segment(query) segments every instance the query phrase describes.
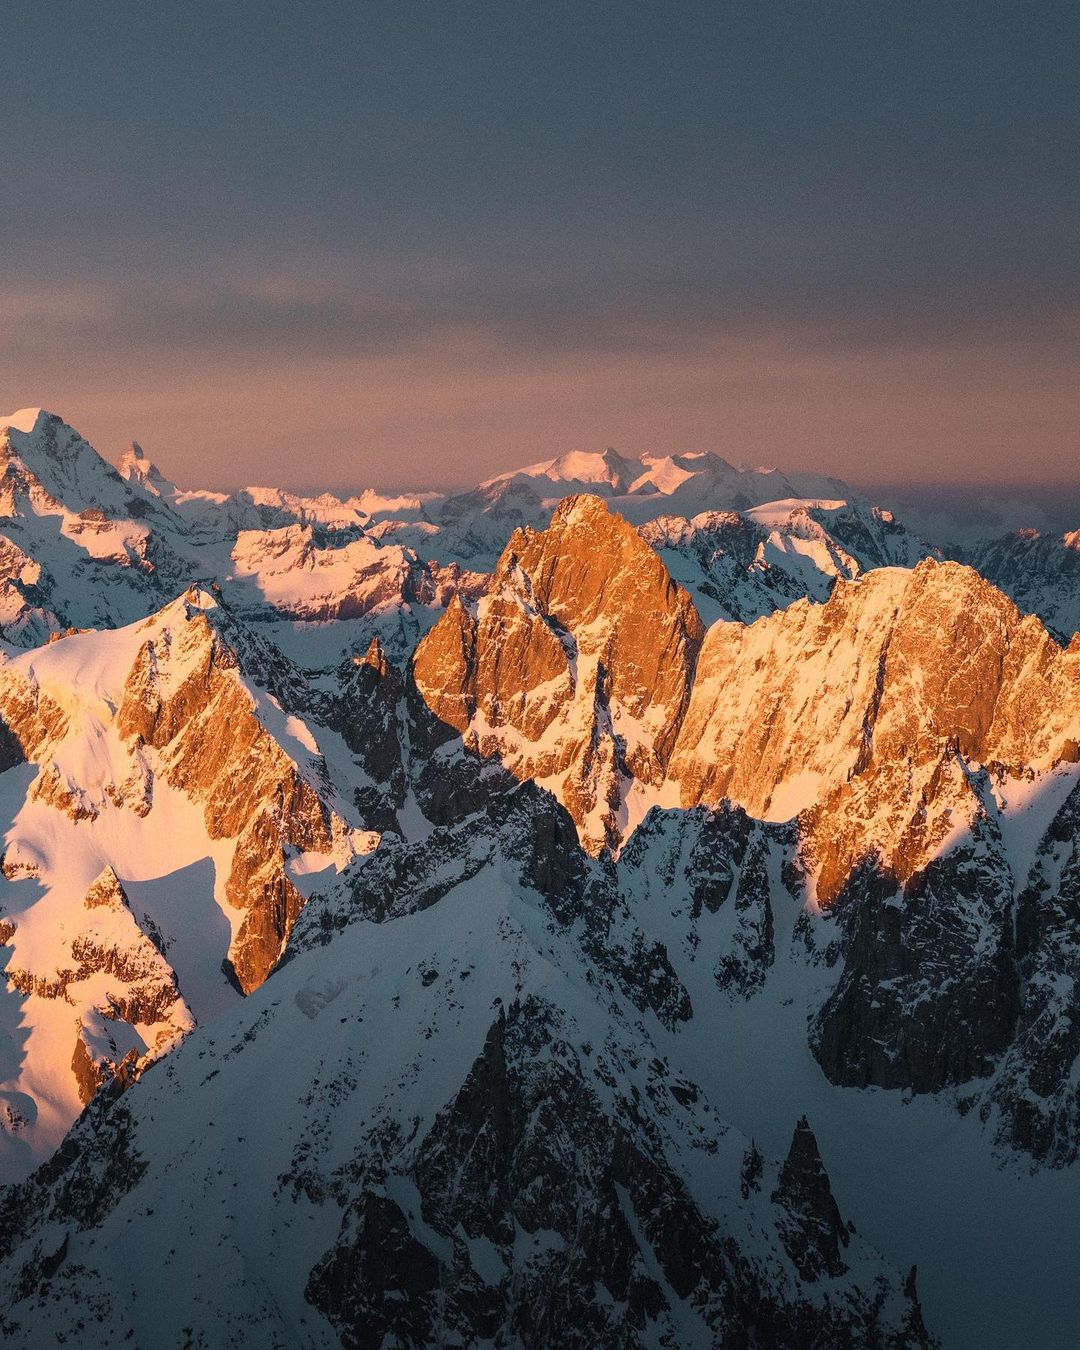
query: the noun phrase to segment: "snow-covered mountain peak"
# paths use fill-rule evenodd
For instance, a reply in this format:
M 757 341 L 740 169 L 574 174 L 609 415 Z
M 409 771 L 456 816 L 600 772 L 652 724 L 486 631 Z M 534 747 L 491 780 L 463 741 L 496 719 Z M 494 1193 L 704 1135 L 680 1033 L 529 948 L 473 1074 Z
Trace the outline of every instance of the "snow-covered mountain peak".
M 175 498 L 178 489 L 148 456 L 137 441 L 133 441 L 122 452 L 118 461 L 117 470 L 123 479 L 138 486 L 145 492 L 156 497 Z
M 139 512 L 129 508 L 133 493 L 117 472 L 80 434 L 56 415 L 40 409 L 30 409 L 16 414 L 6 427 L 0 427 L 0 462 L 3 468 L 0 490 L 0 514 L 7 516 L 56 515 L 67 511 L 77 515 L 94 510 L 107 517 L 128 519 Z
M 491 477 L 478 485 L 482 490 L 516 478 L 533 479 L 544 479 L 556 484 L 606 484 L 616 493 L 623 492 L 640 468 L 639 462 L 625 457 L 610 448 L 604 452 L 570 451 L 549 460 L 542 461 Z
M 543 525 L 561 498 L 585 491 L 607 499 L 631 524 L 642 525 L 669 514 L 692 517 L 709 510 L 742 510 L 775 500 L 792 498 L 855 502 L 858 496 L 843 482 L 820 475 L 742 468 L 709 450 L 669 454 L 647 453 L 634 458 L 610 449 L 601 453 L 575 451 L 492 477 L 475 489 L 426 504 L 430 547 L 437 538 L 447 555 L 462 560 L 497 555 L 508 534 L 505 524 Z
M 38 427 L 41 421 L 54 415 L 39 407 L 32 407 L 18 410 L 6 416 L 0 416 L 0 433 L 6 430 L 13 430 L 26 434 L 32 434 Z
M 799 516 L 807 516 L 814 511 L 836 512 L 844 508 L 847 504 L 846 500 L 829 498 L 787 498 L 777 500 L 747 509 L 744 514 L 758 523 L 769 526 Z
M 582 528 L 597 527 L 601 532 L 595 543 L 599 549 L 603 546 L 614 529 L 616 521 L 620 526 L 624 523 L 622 517 L 608 506 L 602 498 L 590 493 L 582 493 L 562 498 L 552 516 L 549 528 L 561 532 L 578 530 Z
M 661 560 L 636 530 L 596 495 L 582 494 L 561 501 L 545 531 L 515 530 L 496 567 L 492 587 L 472 613 L 451 606 L 418 646 L 412 670 L 417 687 L 434 719 L 462 735 L 465 747 L 499 759 L 512 774 L 539 780 L 569 808 L 586 847 L 595 854 L 615 844 L 637 813 L 637 795 L 660 784 L 688 693 L 689 680 L 704 631 L 690 596 L 672 581 Z
M 647 454 L 642 456 L 639 462 L 644 471 L 631 481 L 627 490 L 630 494 L 641 493 L 658 493 L 668 496 L 700 470 L 702 462 L 707 458 L 707 452 L 697 452 L 692 454 L 659 456 Z

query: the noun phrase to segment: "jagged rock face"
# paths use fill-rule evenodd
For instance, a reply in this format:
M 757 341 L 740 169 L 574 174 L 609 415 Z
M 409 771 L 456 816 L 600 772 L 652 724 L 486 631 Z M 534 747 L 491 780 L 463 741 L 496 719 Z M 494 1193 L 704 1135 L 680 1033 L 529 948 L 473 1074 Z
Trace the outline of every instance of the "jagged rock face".
M 192 610 L 184 623 L 144 642 L 127 679 L 116 719 L 121 735 L 160 751 L 167 779 L 203 805 L 206 828 L 211 839 L 236 838 L 236 851 L 224 892 L 232 905 L 248 912 L 229 949 L 229 960 L 244 993 L 258 986 L 275 963 L 303 902 L 285 867 L 287 847 L 302 852 L 329 853 L 348 831 L 260 722 L 251 694 L 235 677 L 237 658 L 200 610 Z
M 1020 987 L 1013 951 L 1012 876 L 982 824 L 971 847 L 959 847 L 932 863 L 903 886 L 868 862 L 851 876 L 832 908 L 842 934 L 843 963 L 839 981 L 810 1027 L 810 1046 L 831 1081 L 848 1086 L 876 1086 L 928 1092 L 986 1077 L 1015 1035 Z
M 373 625 L 392 616 L 404 618 L 413 604 L 442 610 L 456 594 L 475 598 L 487 587 L 488 576 L 421 559 L 415 551 L 381 540 L 358 525 L 304 523 L 240 531 L 231 552 L 230 598 L 244 613 L 265 614 L 268 605 L 277 616 L 307 622 L 345 621 L 370 618 Z
M 0 664 L 0 763 L 8 807 L 0 882 L 0 934 L 9 949 L 0 994 L 0 1169 L 20 1175 L 57 1143 L 91 1093 L 129 1062 L 130 1077 L 201 1019 L 215 1015 L 264 980 L 319 873 L 338 868 L 378 840 L 337 785 L 315 735 L 331 743 L 338 769 L 351 757 L 341 738 L 294 709 L 326 702 L 275 649 L 241 628 L 211 593 L 194 591 L 147 622 L 116 632 L 73 635 Z
M 1025 529 L 963 552 L 961 556 L 983 576 L 1008 595 L 1021 610 L 1037 615 L 1052 633 L 1063 643 L 1068 643 L 1080 627 L 1080 600 L 1077 593 L 1080 580 L 1080 531 L 1073 531 L 1062 536 L 1044 535 L 1035 530 Z
M 70 728 L 69 718 L 61 706 L 41 690 L 37 682 L 8 668 L 0 679 L 0 716 L 3 720 L 3 768 L 8 768 L 24 759 L 35 760 L 47 753 L 48 747 L 62 740 Z
M 364 656 L 355 655 L 345 661 L 337 672 L 337 692 L 320 707 L 321 721 L 339 731 L 367 779 L 356 786 L 352 795 L 358 810 L 373 829 L 397 829 L 396 811 L 403 805 L 406 792 L 406 776 L 402 745 L 404 681 L 398 669 L 390 662 L 377 636 L 372 639 Z
M 0 427 L 0 514 L 11 517 L 26 512 L 61 514 L 60 498 L 74 491 L 77 495 L 76 507 L 84 509 L 100 508 L 124 495 L 122 482 L 115 469 L 105 463 L 77 433 L 57 416 L 40 410 L 28 410 L 25 422 Z
M 623 850 L 615 867 L 619 891 L 635 922 L 661 941 L 699 1019 L 728 1004 L 747 1004 L 749 1015 L 741 1034 L 757 1037 L 757 1021 L 776 1016 L 776 994 L 797 967 L 811 987 L 794 1034 L 803 1037 L 828 1080 L 844 1088 L 875 1087 L 927 1094 L 948 1092 L 949 1107 L 988 1123 L 1001 1143 L 1030 1152 L 1037 1161 L 1063 1165 L 1076 1157 L 1080 1136 L 1073 1068 L 1078 1051 L 1080 969 L 1072 927 L 1073 860 L 1080 835 L 1076 787 L 1047 825 L 1030 879 L 1017 904 L 1013 895 L 1020 876 L 1001 830 L 1007 824 L 985 770 L 964 777 L 975 812 L 954 819 L 955 839 L 904 883 L 872 857 L 859 864 L 828 908 L 807 907 L 806 870 L 812 862 L 795 826 L 756 822 L 734 806 L 650 812 Z M 1077 780 L 1070 765 L 1041 788 L 1052 795 Z
M 489 797 L 483 809 L 455 825 L 438 829 L 422 844 L 387 843 L 362 867 L 350 872 L 342 886 L 313 898 L 300 920 L 287 957 L 329 940 L 333 933 L 362 918 L 381 922 L 423 910 L 443 899 L 454 887 L 470 883 L 487 868 L 498 865 L 508 869 L 522 887 L 541 898 L 545 912 L 604 976 L 642 1011 L 647 1009 L 666 1025 L 674 1026 L 691 1016 L 690 1004 L 661 943 L 649 942 L 628 911 L 610 868 L 593 862 L 578 848 L 574 823 L 564 808 L 529 783 Z
M 1008 600 L 966 568 L 929 562 L 910 573 L 880 572 L 839 587 L 824 607 L 800 605 L 748 629 L 721 626 L 710 631 L 671 770 L 686 803 L 728 796 L 758 815 L 799 815 L 800 864 L 817 904 L 829 906 L 840 933 L 832 954 L 840 966 L 838 982 L 811 1021 L 810 1047 L 833 1083 L 930 1091 L 991 1078 L 1002 1055 L 1014 1045 L 1032 989 L 1022 983 L 1013 943 L 1014 891 L 1026 879 L 1014 875 L 1001 840 L 994 785 L 1075 758 L 1077 651 L 1063 651 L 1034 619 L 1021 617 Z M 1062 1070 L 1046 1066 L 1056 1083 Z
M 710 969 L 715 989 L 727 996 L 748 999 L 762 987 L 775 960 L 773 883 L 769 873 L 770 856 L 790 854 L 794 840 L 791 830 L 751 820 L 744 812 L 725 803 L 715 811 L 699 807 L 687 812 L 652 810 L 621 852 L 617 866 L 619 884 L 639 921 L 657 925 L 657 911 L 670 915 L 672 933 L 667 945 L 672 952 L 679 952 L 689 967 Z M 800 898 L 784 890 L 781 903 L 793 907 Z
M 488 595 L 478 604 L 476 615 L 455 602 L 418 648 L 413 665 L 414 683 L 432 716 L 463 736 L 466 747 L 499 759 L 513 774 L 547 782 L 572 813 L 586 847 L 595 853 L 618 839 L 619 813 L 633 782 L 656 788 L 662 780 L 686 702 L 703 628 L 693 605 L 634 530 L 592 496 L 564 501 L 546 532 L 517 531 L 501 557 Z
M 750 627 L 716 625 L 704 644 L 689 706 L 669 768 L 685 805 L 731 797 L 755 815 L 781 820 L 814 805 L 807 825 L 819 871 L 818 898 L 832 900 L 861 856 L 883 849 L 893 870 L 904 880 L 940 846 L 946 830 L 944 811 L 937 811 L 937 829 L 910 820 L 945 794 L 959 801 L 968 796 L 958 762 L 993 763 L 1015 772 L 1049 767 L 1076 752 L 1080 651 L 1062 651 L 1035 619 L 1022 617 L 1008 600 L 968 568 L 927 561 L 910 573 L 884 569 L 853 583 L 840 583 L 823 607 L 801 602 Z
M 350 1197 L 338 1242 L 312 1270 L 305 1294 L 332 1322 L 347 1347 L 379 1347 L 389 1340 L 415 1345 L 480 1338 L 526 1346 L 640 1346 L 659 1334 L 681 1345 L 707 1338 L 720 1344 L 856 1344 L 862 1335 L 890 1335 L 872 1310 L 837 1312 L 809 1301 L 787 1304 L 763 1287 L 762 1273 L 698 1206 L 678 1175 L 656 1158 L 657 1142 L 649 1115 L 627 1099 L 618 1118 L 610 1114 L 550 1005 L 530 999 L 499 1015 L 456 1098 L 436 1119 L 419 1147 L 403 1150 L 395 1137 L 373 1138 L 343 1181 Z M 803 1280 L 842 1276 L 847 1269 L 833 1251 L 840 1235 L 847 1240 L 812 1134 L 806 1147 L 799 1130 L 772 1199 L 782 1213 L 776 1228 Z M 404 1179 L 436 1241 L 418 1242 L 399 1200 Z M 916 1304 L 910 1310 L 912 1329 L 922 1323 Z M 928 1344 L 918 1331 L 904 1344 Z
M 602 576 L 566 579 L 552 560 L 594 544 L 604 508 L 597 501 L 583 517 L 568 505 L 545 535 L 524 534 L 505 552 L 490 593 L 473 613 L 458 602 L 419 646 L 412 673 L 422 700 L 439 724 L 460 733 L 466 750 L 493 757 L 517 777 L 530 777 L 555 791 L 572 814 L 590 851 L 618 847 L 643 805 L 677 795 L 685 806 L 732 799 L 760 818 L 783 820 L 804 812 L 804 837 L 819 901 L 829 903 L 864 858 L 875 854 L 904 882 L 980 809 L 967 766 L 993 765 L 996 771 L 1022 775 L 1075 757 L 1080 731 L 1080 649 L 1063 651 L 1035 619 L 1023 617 L 1005 597 L 964 566 L 926 561 L 912 572 L 884 568 L 853 582 L 840 581 L 826 605 L 801 602 L 755 625 L 717 624 L 709 631 L 694 673 L 695 626 L 663 585 L 647 586 L 633 625 L 623 619 L 643 591 L 629 586 L 627 600 L 610 579 L 633 570 L 604 539 Z M 660 632 L 650 658 L 611 635 L 628 629 Z M 658 691 L 651 700 L 641 689 L 651 681 Z
M 847 1271 L 842 1254 L 850 1239 L 833 1196 L 828 1176 L 823 1166 L 816 1138 L 804 1116 L 797 1124 L 788 1155 L 781 1169 L 773 1200 L 782 1206 L 785 1213 L 778 1226 L 785 1246 L 802 1279 L 811 1282 L 828 1277 L 835 1278 Z
M 41 564 L 10 538 L 0 535 L 0 628 L 9 641 L 31 645 L 47 640 L 49 634 L 61 627 L 59 618 L 52 606 L 49 596 L 55 585 Z
M 868 509 L 853 500 L 837 504 L 807 509 L 814 522 L 826 528 L 830 538 L 837 540 L 849 556 L 855 557 L 862 572 L 878 567 L 894 566 L 913 567 L 926 556 L 940 556 L 939 552 L 910 531 L 888 510 L 875 506 Z
M 526 1344 L 639 1344 L 648 1325 L 669 1313 L 662 1290 L 649 1275 L 619 1198 L 620 1187 L 645 1219 L 646 1230 L 684 1295 L 726 1266 L 705 1222 L 675 1177 L 657 1173 L 635 1146 L 631 1132 L 609 1120 L 570 1046 L 561 1038 L 555 1011 L 532 1000 L 499 1017 L 454 1101 L 440 1115 L 408 1163 L 398 1157 L 392 1167 L 415 1185 L 426 1221 L 446 1244 L 442 1259 L 412 1236 L 407 1216 L 384 1193 L 394 1188 L 376 1139 L 367 1153 L 374 1164 L 359 1164 L 349 1187 L 359 1193 L 346 1211 L 340 1240 L 312 1271 L 306 1295 L 339 1328 L 345 1345 L 381 1346 L 387 1337 L 419 1345 L 480 1336 Z M 468 1257 L 473 1244 L 490 1252 L 490 1263 L 481 1276 Z M 514 1258 L 518 1231 L 537 1236 L 524 1260 Z M 610 1296 L 596 1299 L 597 1284 Z
M 1036 855 L 1026 886 L 1018 897 L 1016 916 L 1016 951 L 1021 1005 L 1016 1033 L 997 1074 L 991 1098 L 1000 1113 L 997 1130 L 1000 1139 L 1031 1154 L 1036 1160 L 1056 1166 L 1071 1165 L 1080 1155 L 1080 1089 L 1075 1080 L 1075 1068 L 1080 1051 L 1080 833 L 1080 788 L 1074 788 L 1054 817 Z
M 107 866 L 86 893 L 82 913 L 62 926 L 64 930 L 43 952 L 40 936 L 31 933 L 27 954 L 20 939 L 20 920 L 5 925 L 5 941 L 14 948 L 4 974 L 10 988 L 26 996 L 70 1005 L 75 1037 L 68 1053 L 82 1103 L 86 1104 L 101 1085 L 123 1071 L 129 1081 L 156 1058 L 175 1046 L 194 1026 L 194 1019 L 180 994 L 173 968 L 137 923 L 126 894 L 113 869 Z

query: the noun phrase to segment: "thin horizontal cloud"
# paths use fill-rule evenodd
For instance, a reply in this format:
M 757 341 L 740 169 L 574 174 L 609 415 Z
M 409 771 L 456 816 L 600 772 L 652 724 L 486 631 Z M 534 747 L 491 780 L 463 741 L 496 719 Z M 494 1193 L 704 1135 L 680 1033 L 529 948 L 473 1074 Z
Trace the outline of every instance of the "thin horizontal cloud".
M 545 360 L 579 357 L 702 355 L 728 342 L 778 334 L 809 351 L 907 350 L 1026 344 L 1032 357 L 1066 353 L 1080 335 L 1080 284 L 1019 286 L 1007 278 L 968 286 L 920 282 L 902 290 L 883 283 L 806 277 L 786 288 L 775 278 L 643 275 L 609 280 L 490 278 L 473 272 L 427 279 L 422 275 L 388 289 L 346 272 L 318 276 L 279 272 L 170 279 L 124 278 L 88 284 L 0 287 L 0 354 L 39 359 L 74 355 L 88 347 L 122 356 L 154 349 L 171 359 L 201 354 L 240 360 L 248 357 L 381 359 L 419 353 L 451 344 L 466 367 L 511 358 Z

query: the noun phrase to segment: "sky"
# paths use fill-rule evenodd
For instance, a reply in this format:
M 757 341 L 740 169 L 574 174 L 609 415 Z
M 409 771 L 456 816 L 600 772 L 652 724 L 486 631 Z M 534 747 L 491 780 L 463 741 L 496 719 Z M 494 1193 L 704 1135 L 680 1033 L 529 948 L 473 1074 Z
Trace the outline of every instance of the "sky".
M 801 3 L 401 0 L 95 5 L 63 1 L 5 10 L 0 157 L 0 410 L 40 404 L 60 413 L 111 458 L 133 437 L 178 482 L 219 488 L 260 481 L 295 487 L 456 486 L 572 449 L 618 448 L 625 453 L 712 449 L 735 461 L 828 471 L 856 482 L 1075 481 L 1080 422 L 1080 10 L 1072 0 Z

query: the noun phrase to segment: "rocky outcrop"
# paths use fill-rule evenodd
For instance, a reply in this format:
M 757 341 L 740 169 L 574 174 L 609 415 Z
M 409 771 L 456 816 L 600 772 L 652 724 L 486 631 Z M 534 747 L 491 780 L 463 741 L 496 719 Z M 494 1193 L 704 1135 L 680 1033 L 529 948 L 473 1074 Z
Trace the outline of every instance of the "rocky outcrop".
M 1012 599 L 1022 611 L 1036 615 L 1063 644 L 1068 644 L 1080 627 L 1080 600 L 1077 593 L 1080 580 L 1080 530 L 1058 535 L 1043 534 L 1033 529 L 1022 529 L 1013 533 L 958 552 L 959 556 Z
M 572 818 L 551 796 L 526 783 L 490 796 L 482 809 L 454 825 L 438 828 L 422 842 L 407 845 L 389 837 L 372 857 L 346 874 L 339 885 L 312 899 L 302 915 L 284 959 L 325 944 L 350 924 L 364 920 L 383 922 L 425 910 L 494 866 L 515 877 L 519 885 L 540 899 L 545 913 L 621 994 L 671 1027 L 691 1016 L 690 1001 L 672 967 L 663 943 L 651 942 L 630 914 L 609 867 L 596 864 L 579 849 Z
M 0 762 L 5 770 L 24 760 L 37 760 L 46 754 L 49 747 L 63 739 L 69 728 L 68 716 L 58 703 L 43 692 L 35 680 L 9 667 L 0 672 Z
M 869 861 L 851 875 L 831 909 L 841 932 L 842 968 L 840 979 L 813 1022 L 810 1035 L 811 1048 L 832 1081 L 851 1086 L 875 1085 L 929 1092 L 987 1077 L 1015 1034 L 1019 1000 L 1019 982 L 1013 942 L 1012 877 L 993 838 L 993 826 L 984 820 L 976 825 L 973 839 L 932 862 L 903 885 Z
M 1023 975 L 1041 960 L 1061 969 L 1061 953 L 1052 956 L 1053 903 L 1032 900 L 1068 880 L 1042 878 L 1024 905 L 1049 921 L 1021 956 L 1013 895 L 1026 879 L 1013 873 L 1000 830 L 999 786 L 1073 760 L 1080 721 L 1080 648 L 1063 650 L 1041 626 L 968 568 L 930 561 L 909 572 L 881 571 L 838 586 L 825 606 L 798 604 L 753 626 L 718 625 L 709 632 L 670 770 L 686 804 L 729 797 L 760 817 L 798 815 L 800 866 L 816 904 L 827 907 L 839 933 L 831 958 L 840 962 L 839 978 L 811 1023 L 810 1046 L 832 1082 L 931 1091 L 992 1078 L 1007 1050 L 1014 1077 L 1064 1090 L 1060 1032 L 1041 1044 L 1035 1025 L 1051 1026 L 1044 998 L 1061 983 Z M 997 1088 L 1018 1140 L 1049 1129 L 1057 1106 L 1029 1108 L 1017 1085 Z
M 797 842 L 759 835 L 725 808 L 693 825 L 647 821 L 630 840 L 620 869 L 629 882 L 643 859 L 689 881 L 690 960 L 710 952 L 717 988 L 748 998 L 763 985 L 774 958 L 774 893 L 769 858 L 780 848 L 789 874 L 805 880 L 811 902 L 828 910 L 835 934 L 827 940 L 839 977 L 810 1023 L 810 1047 L 832 1082 L 932 1092 L 992 1078 L 1026 1014 L 1052 982 L 1024 980 L 1014 938 L 1014 892 L 1025 880 L 1013 874 L 999 828 L 998 785 L 1074 760 L 1080 735 L 1080 648 L 1063 650 L 1044 629 L 968 568 L 928 560 L 910 572 L 888 568 L 837 585 L 826 604 L 798 603 L 749 627 L 718 623 L 705 639 L 666 773 L 687 808 L 733 801 L 754 817 L 796 819 Z M 530 535 L 500 562 L 496 588 L 475 614 L 458 604 L 418 650 L 414 678 L 426 705 L 473 752 L 555 788 L 593 852 L 622 843 L 619 824 L 630 760 L 615 730 L 614 700 L 597 687 L 587 738 L 564 739 L 584 665 L 576 622 L 606 633 L 587 606 L 570 620 L 566 600 L 548 580 L 546 546 Z M 1045 1072 L 1060 1083 L 1062 1070 L 1048 1046 Z M 567 533 L 575 518 L 568 507 L 552 531 Z M 675 832 L 658 854 L 658 830 Z M 589 583 L 574 582 L 574 594 L 589 597 Z M 566 770 L 560 758 L 572 743 L 574 759 Z M 589 833 L 604 812 L 603 835 Z
M 801 602 L 752 626 L 716 625 L 709 631 L 669 771 L 686 805 L 729 797 L 757 816 L 782 819 L 814 807 L 806 823 L 818 871 L 818 897 L 831 901 L 862 856 L 879 850 L 895 874 L 905 879 L 932 856 L 950 830 L 947 813 L 934 802 L 964 798 L 964 764 L 987 764 L 1015 773 L 1048 768 L 1070 756 L 1080 728 L 1080 649 L 1063 651 L 1036 619 L 1020 615 L 1010 601 L 968 568 L 929 560 L 910 572 L 882 568 L 856 582 L 840 582 L 824 606 Z
M 117 729 L 137 747 L 147 745 L 159 753 L 166 779 L 203 805 L 205 825 L 210 839 L 236 838 L 236 849 L 224 892 L 231 903 L 247 914 L 230 948 L 229 961 L 245 993 L 261 984 L 277 958 L 304 901 L 286 871 L 286 849 L 329 853 L 348 832 L 346 825 L 327 805 L 258 718 L 254 696 L 238 676 L 238 656 L 211 621 L 195 593 L 183 604 L 176 623 L 146 639 L 131 669 L 116 716 Z
M 954 811 L 972 817 L 977 805 L 964 783 L 965 764 L 1016 773 L 1048 768 L 1073 754 L 1080 739 L 1080 649 L 1063 651 L 1035 618 L 1022 616 L 1008 599 L 966 567 L 927 560 L 911 571 L 883 567 L 856 580 L 839 580 L 825 605 L 801 601 L 750 626 L 720 623 L 712 626 L 696 659 L 701 627 L 686 595 L 673 585 L 657 559 L 642 559 L 639 536 L 612 519 L 597 498 L 564 502 L 546 532 L 519 531 L 501 558 L 489 594 L 474 609 L 455 601 L 417 650 L 412 674 L 423 705 L 446 737 L 456 733 L 464 748 L 551 788 L 570 810 L 590 851 L 617 848 L 641 804 L 676 792 L 685 807 L 730 798 L 760 818 L 783 820 L 815 808 L 805 819 L 819 899 L 830 901 L 862 858 L 877 851 L 902 880 L 930 859 L 955 825 Z
M 1037 851 L 1027 883 L 1018 897 L 1015 920 L 1016 972 L 1019 1009 L 1015 1031 L 997 1072 L 990 1098 L 998 1114 L 996 1130 L 999 1139 L 1045 1163 L 1058 1167 L 1072 1164 L 1080 1155 L 1080 1089 L 1075 1078 L 1080 1046 L 1080 787 L 1074 787 L 1055 815 Z
M 885 1343 L 900 1330 L 882 1323 L 880 1308 L 856 1295 L 842 1310 L 775 1291 L 733 1238 L 703 1212 L 680 1178 L 658 1157 L 648 1114 L 626 1101 L 618 1118 L 608 1109 L 550 1007 L 531 999 L 500 1014 L 457 1097 L 438 1115 L 420 1144 L 402 1153 L 376 1137 L 349 1171 L 341 1236 L 310 1274 L 306 1295 L 331 1320 L 346 1346 L 377 1347 L 390 1340 L 414 1344 L 481 1338 L 527 1346 L 641 1346 L 659 1335 L 674 1344 L 731 1343 L 856 1345 L 868 1338 Z M 773 1197 L 779 1215 L 776 1230 L 804 1280 L 839 1277 L 846 1269 L 833 1249 L 846 1238 L 811 1134 L 806 1146 L 799 1131 Z M 427 1240 L 417 1237 L 416 1212 L 402 1206 L 403 1181 L 418 1198 Z M 926 1331 L 896 1344 L 927 1345 Z
M 689 520 L 663 515 L 638 527 L 641 537 L 657 552 L 671 573 L 680 577 L 703 613 L 747 623 L 782 608 L 807 594 L 806 584 L 764 556 L 768 532 L 750 517 L 731 511 L 714 511 Z M 821 575 L 821 587 L 826 594 L 833 578 Z
M 402 742 L 404 680 L 396 667 L 390 662 L 379 638 L 373 637 L 364 655 L 354 654 L 337 669 L 337 692 L 320 707 L 323 721 L 341 734 L 365 779 L 354 788 L 353 799 L 364 820 L 376 829 L 396 829 L 396 812 L 403 804 L 407 787 Z
M 333 701 L 333 686 L 314 691 L 305 676 L 271 644 L 236 621 L 214 592 L 195 589 L 148 620 L 115 633 L 80 632 L 0 662 L 0 770 L 6 770 L 10 808 L 2 865 L 4 922 L 13 924 L 5 975 L 14 1023 L 28 1029 L 14 1038 L 3 1102 L 23 1120 L 16 1150 L 0 1135 L 0 1167 L 25 1171 L 35 1151 L 55 1147 L 88 1091 L 134 1051 L 139 1066 L 175 1042 L 200 1016 L 212 1016 L 260 983 L 273 966 L 317 873 L 335 870 L 378 841 L 347 794 L 364 779 L 340 736 L 315 720 Z M 396 735 L 394 722 L 380 727 L 366 688 L 343 692 L 336 706 L 344 713 L 350 697 L 383 739 L 373 750 L 373 764 Z M 393 793 L 372 779 L 371 806 L 392 822 Z M 139 903 L 134 914 L 118 891 L 115 872 L 133 880 Z M 112 882 L 91 889 L 102 901 L 83 907 L 85 890 L 110 863 Z M 377 658 L 371 677 L 394 681 L 386 661 Z M 333 772 L 315 736 L 330 746 Z M 60 1003 L 73 1009 L 61 1022 Z
M 805 1116 L 796 1125 L 788 1155 L 780 1171 L 778 1184 L 771 1198 L 783 1211 L 777 1225 L 785 1248 L 803 1280 L 809 1282 L 838 1277 L 847 1270 L 842 1254 L 851 1239 L 833 1196 L 829 1179 L 822 1162 L 816 1138 Z
M 776 959 L 774 904 L 789 910 L 802 903 L 801 890 L 791 891 L 770 873 L 791 855 L 795 839 L 792 829 L 751 820 L 742 810 L 725 803 L 715 809 L 697 808 L 687 811 L 653 809 L 630 838 L 618 859 L 617 881 L 638 921 L 655 930 L 660 913 L 670 920 L 669 950 L 680 955 L 689 969 L 710 971 L 714 989 L 730 998 L 749 999 L 762 988 Z
M 69 1067 L 77 1083 L 80 1100 L 85 1104 L 100 1086 L 119 1075 L 129 1082 L 153 1060 L 175 1046 L 194 1026 L 194 1020 L 180 993 L 175 973 L 162 953 L 137 924 L 123 887 L 111 866 L 107 866 L 86 893 L 82 915 L 64 923 L 49 948 L 45 965 L 31 923 L 27 935 L 33 965 L 26 965 L 18 927 L 12 924 L 7 937 L 14 949 L 5 974 L 9 986 L 24 996 L 67 1003 L 75 1010 L 75 1040 Z
M 133 1047 L 125 1053 L 118 1048 L 117 1039 L 104 1030 L 87 1036 L 87 1029 L 80 1022 L 71 1064 L 71 1069 L 78 1085 L 79 1097 L 85 1107 L 105 1083 L 112 1082 L 130 1085 L 146 1065 L 145 1058 L 141 1064 L 139 1050 Z
M 653 788 L 661 784 L 686 702 L 703 628 L 692 603 L 635 531 L 594 497 L 583 496 L 563 501 L 546 531 L 519 530 L 502 553 L 489 592 L 472 611 L 456 600 L 418 647 L 412 667 L 413 680 L 430 715 L 482 757 L 494 756 L 516 776 L 545 782 L 572 813 L 584 845 L 595 854 L 619 840 L 625 800 L 635 783 Z

